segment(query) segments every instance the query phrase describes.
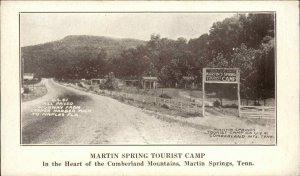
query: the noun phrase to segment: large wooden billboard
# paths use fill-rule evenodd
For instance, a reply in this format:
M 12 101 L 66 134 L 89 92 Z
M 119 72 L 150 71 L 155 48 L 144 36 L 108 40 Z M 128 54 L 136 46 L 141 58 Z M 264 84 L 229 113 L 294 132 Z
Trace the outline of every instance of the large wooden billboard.
M 240 117 L 240 70 L 237 68 L 203 68 L 202 83 L 203 98 L 202 101 L 202 113 L 204 117 L 205 115 L 205 83 L 222 83 L 233 84 L 237 84 L 237 88 L 238 104 L 238 113 Z

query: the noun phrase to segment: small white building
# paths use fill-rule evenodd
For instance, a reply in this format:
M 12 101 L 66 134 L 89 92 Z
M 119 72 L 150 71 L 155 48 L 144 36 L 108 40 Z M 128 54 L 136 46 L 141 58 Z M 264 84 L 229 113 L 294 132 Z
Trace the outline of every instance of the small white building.
M 106 80 L 107 79 L 91 79 L 91 85 L 97 85 L 104 84 Z
M 23 80 L 25 81 L 29 81 L 34 79 L 34 73 L 24 73 L 23 76 Z
M 195 78 L 191 76 L 183 76 L 184 88 L 195 88 Z
M 156 89 L 158 86 L 158 78 L 156 77 L 142 77 L 141 83 L 143 88 L 144 89 L 148 89 L 146 88 L 151 89 Z

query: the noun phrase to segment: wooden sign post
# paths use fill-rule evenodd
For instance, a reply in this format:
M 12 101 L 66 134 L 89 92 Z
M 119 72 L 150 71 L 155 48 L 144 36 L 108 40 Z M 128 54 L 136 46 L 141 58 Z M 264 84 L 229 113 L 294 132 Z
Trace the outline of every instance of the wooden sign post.
M 203 68 L 202 81 L 202 92 L 203 96 L 202 103 L 202 110 L 203 118 L 205 115 L 205 83 L 213 83 L 232 84 L 237 84 L 237 88 L 238 106 L 238 115 L 240 118 L 240 70 L 237 68 Z

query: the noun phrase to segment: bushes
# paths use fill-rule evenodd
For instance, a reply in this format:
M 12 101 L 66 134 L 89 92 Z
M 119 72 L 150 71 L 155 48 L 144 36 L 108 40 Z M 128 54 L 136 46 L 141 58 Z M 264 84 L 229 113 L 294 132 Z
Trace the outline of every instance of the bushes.
M 164 104 L 162 105 L 161 106 L 161 107 L 166 109 L 170 109 L 170 107 L 168 105 Z
M 28 94 L 30 91 L 31 90 L 27 87 L 24 87 L 24 94 Z
M 114 80 L 109 80 L 111 79 L 107 80 L 104 84 L 100 84 L 99 87 L 100 89 L 113 90 L 114 90 L 118 89 L 118 86 L 116 81 Z
M 119 100 L 122 102 L 126 101 L 125 100 L 125 98 L 121 96 L 120 98 L 119 96 Z M 118 98 L 117 96 L 116 98 Z
M 94 91 L 96 89 L 92 86 L 87 89 L 90 91 Z
M 213 106 L 216 107 L 221 108 L 219 107 L 226 108 L 238 108 L 238 105 L 234 104 L 227 104 L 222 106 L 220 102 L 221 101 L 216 100 L 213 102 Z
M 160 94 L 159 97 L 162 98 L 171 99 L 172 97 L 167 94 L 163 93 L 165 94 Z
M 78 85 L 79 87 L 84 88 L 86 87 L 82 84 L 84 83 L 79 82 Z
M 213 103 L 213 106 L 216 107 L 220 107 L 221 105 L 221 103 L 217 100 L 216 99 Z
M 26 85 L 30 85 L 39 83 L 41 80 L 41 78 L 34 78 L 36 79 L 28 80 L 24 80 L 23 84 Z
M 255 100 L 253 104 L 253 106 L 261 106 L 260 102 Z
M 234 104 L 230 104 L 232 105 L 224 105 L 223 108 L 238 108 L 238 105 Z

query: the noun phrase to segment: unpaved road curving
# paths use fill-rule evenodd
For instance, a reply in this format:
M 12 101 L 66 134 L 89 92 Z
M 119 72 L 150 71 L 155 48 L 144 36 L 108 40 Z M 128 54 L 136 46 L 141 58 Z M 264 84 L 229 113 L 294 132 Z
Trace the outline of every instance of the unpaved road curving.
M 180 123 L 172 123 L 156 118 L 155 115 L 149 115 L 138 108 L 127 105 L 108 97 L 93 94 L 62 86 L 50 79 L 42 79 L 48 90 L 47 95 L 33 101 L 22 103 L 22 143 L 25 144 L 109 144 L 181 144 L 194 143 L 201 139 L 199 136 L 199 129 L 183 127 Z M 79 105 L 82 108 L 91 109 L 91 113 L 82 114 L 77 117 L 33 116 L 30 110 L 52 99 L 57 97 L 66 98 L 73 101 L 75 105 Z
M 22 103 L 22 144 L 65 144 L 78 145 L 101 144 L 119 145 L 126 144 L 134 145 L 145 144 L 208 144 L 221 143 L 217 138 L 211 138 L 204 132 L 215 127 L 223 128 L 225 123 L 230 126 L 234 125 L 238 127 L 246 126 L 244 122 L 233 117 L 223 118 L 199 118 L 195 120 L 191 119 L 186 121 L 178 120 L 172 117 L 168 118 L 163 118 L 154 113 L 150 113 L 143 110 L 120 102 L 111 98 L 82 91 L 77 90 L 73 88 L 63 86 L 55 82 L 51 79 L 42 79 L 48 91 L 46 95 L 35 100 Z M 81 114 L 75 117 L 39 116 L 33 116 L 31 110 L 49 101 L 54 98 L 67 98 L 82 109 L 90 109 L 92 112 Z M 197 122 L 194 125 L 193 121 Z

